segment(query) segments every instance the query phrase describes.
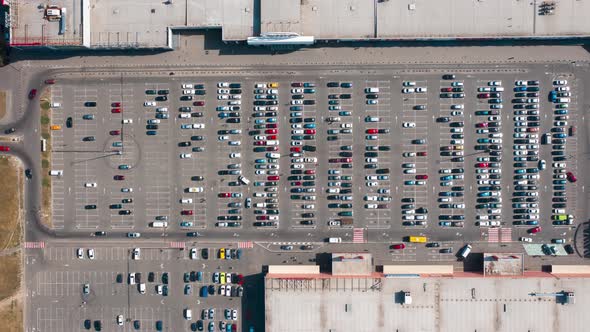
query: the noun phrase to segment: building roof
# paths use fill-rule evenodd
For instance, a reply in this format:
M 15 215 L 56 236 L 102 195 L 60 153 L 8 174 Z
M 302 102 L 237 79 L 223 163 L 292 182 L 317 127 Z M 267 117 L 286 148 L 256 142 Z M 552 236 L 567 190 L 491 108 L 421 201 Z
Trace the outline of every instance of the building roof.
M 485 276 L 515 276 L 522 275 L 524 271 L 523 255 L 520 253 L 484 253 L 483 258 L 483 272 Z
M 332 253 L 332 274 L 336 276 L 371 275 L 373 269 L 372 266 L 372 255 L 368 253 Z
M 265 294 L 266 330 L 286 332 L 339 331 L 487 331 L 491 332 L 516 331 L 546 331 L 549 326 L 555 330 L 575 332 L 587 331 L 586 321 L 582 318 L 590 303 L 590 297 L 578 296 L 590 292 L 590 278 L 562 278 L 558 279 L 547 277 L 513 278 L 361 278 L 332 278 L 327 276 L 323 278 L 296 280 L 265 278 Z M 572 291 L 578 294 L 575 304 L 562 305 L 556 303 L 556 296 L 551 293 Z M 401 304 L 402 291 L 411 292 L 412 304 Z

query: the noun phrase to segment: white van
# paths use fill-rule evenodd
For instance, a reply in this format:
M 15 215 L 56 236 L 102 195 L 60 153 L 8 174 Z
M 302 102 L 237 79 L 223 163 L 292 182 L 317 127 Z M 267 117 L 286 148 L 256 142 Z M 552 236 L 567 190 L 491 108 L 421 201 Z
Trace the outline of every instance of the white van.
M 238 180 L 244 184 L 247 185 L 250 183 L 250 180 L 243 176 L 239 176 Z
M 192 310 L 187 308 L 187 309 L 184 310 L 184 315 L 186 320 L 191 320 L 192 318 Z
M 62 176 L 63 174 L 63 170 L 51 170 L 49 174 L 51 176 Z
M 180 201 L 181 204 L 191 204 L 193 202 L 192 198 L 182 198 Z
M 342 241 L 343 240 L 339 237 L 330 237 L 329 239 L 328 237 L 328 242 L 331 243 L 341 243 Z
M 156 221 L 151 223 L 151 227 L 156 228 L 164 228 L 168 227 L 168 222 L 164 221 Z
M 146 292 L 146 287 L 145 283 L 140 283 L 139 286 L 139 290 L 140 294 L 145 294 Z
M 460 259 L 463 260 L 467 258 L 470 253 L 472 249 L 472 246 L 468 244 L 467 245 L 463 247 L 460 251 L 459 256 L 460 254 Z
M 370 88 L 365 88 L 365 93 L 377 93 L 379 92 L 379 88 L 373 87 L 368 87 Z
M 278 145 L 279 143 L 279 141 L 275 140 L 268 140 L 270 141 L 266 141 L 266 145 L 269 146 L 274 145 Z
M 124 124 L 132 124 L 133 122 L 133 120 L 131 119 L 123 119 L 122 122 Z

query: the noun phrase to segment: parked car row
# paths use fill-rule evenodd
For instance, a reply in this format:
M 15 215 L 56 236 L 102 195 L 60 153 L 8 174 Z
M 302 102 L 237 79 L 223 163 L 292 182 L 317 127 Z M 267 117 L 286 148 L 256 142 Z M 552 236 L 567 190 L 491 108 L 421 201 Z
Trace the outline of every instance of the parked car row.
M 478 108 L 475 112 L 476 120 L 475 131 L 477 135 L 475 149 L 477 153 L 475 168 L 477 188 L 476 198 L 476 225 L 483 227 L 496 227 L 501 225 L 502 199 L 501 186 L 502 172 L 502 146 L 503 140 L 501 111 L 503 107 L 503 96 L 504 88 L 501 81 L 491 80 L 484 86 L 477 87 Z
M 279 84 L 275 82 L 263 83 L 259 82 L 254 84 L 254 104 L 253 108 L 254 128 L 249 133 L 254 140 L 253 150 L 255 157 L 255 178 L 253 184 L 255 188 L 252 197 L 248 197 L 245 202 L 245 207 L 254 209 L 255 218 L 254 227 L 278 227 L 279 219 L 279 203 L 278 186 L 280 179 L 279 163 L 281 155 L 279 149 L 278 108 L 278 90 Z M 241 182 L 250 183 L 248 179 L 241 177 Z

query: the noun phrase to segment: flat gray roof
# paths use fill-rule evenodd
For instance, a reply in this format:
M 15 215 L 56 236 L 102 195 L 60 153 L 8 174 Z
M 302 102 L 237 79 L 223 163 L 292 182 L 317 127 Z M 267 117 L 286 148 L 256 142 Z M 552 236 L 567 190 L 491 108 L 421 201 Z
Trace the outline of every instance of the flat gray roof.
M 590 290 L 590 279 L 586 278 L 392 278 L 330 278 L 326 277 L 294 280 L 265 278 L 266 330 L 288 332 L 319 331 L 459 331 L 547 331 L 548 327 L 555 331 L 587 332 L 587 320 L 583 318 L 590 303 L 590 297 L 586 296 Z M 529 293 L 551 293 L 572 290 L 576 295 L 576 303 L 565 305 L 556 303 L 556 296 L 533 296 Z M 401 291 L 410 291 L 413 304 L 400 304 L 399 295 Z
M 58 45 L 82 45 L 81 35 L 85 36 L 84 44 L 93 47 L 172 47 L 167 28 L 221 28 L 223 41 L 244 41 L 258 32 L 291 32 L 321 40 L 412 39 L 506 38 L 590 36 L 590 21 L 586 18 L 590 10 L 590 2 L 578 0 L 562 0 L 556 3 L 553 15 L 538 16 L 538 3 L 521 0 L 492 1 L 476 0 L 441 0 L 437 1 L 421 0 L 384 1 L 364 0 L 281 0 L 203 0 L 197 1 L 163 0 L 54 0 L 54 4 L 67 9 L 66 22 L 67 32 L 59 36 L 59 23 L 43 20 L 42 10 L 30 3 L 14 2 L 10 8 L 12 26 L 11 33 L 11 43 L 16 44 L 36 43 Z

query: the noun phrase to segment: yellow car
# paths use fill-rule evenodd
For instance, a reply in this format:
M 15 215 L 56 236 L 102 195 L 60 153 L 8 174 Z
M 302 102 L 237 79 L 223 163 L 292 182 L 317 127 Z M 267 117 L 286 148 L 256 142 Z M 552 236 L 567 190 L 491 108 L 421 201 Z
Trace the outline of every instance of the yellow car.
M 52 130 L 61 130 L 61 126 L 59 125 L 53 125 L 49 128 Z
M 220 248 L 219 251 L 219 258 L 221 259 L 225 259 L 225 248 Z
M 275 82 L 272 82 L 268 84 L 268 87 L 271 88 L 277 88 L 279 87 L 279 83 Z
M 225 272 L 220 272 L 220 283 L 222 284 L 226 284 L 226 276 Z

